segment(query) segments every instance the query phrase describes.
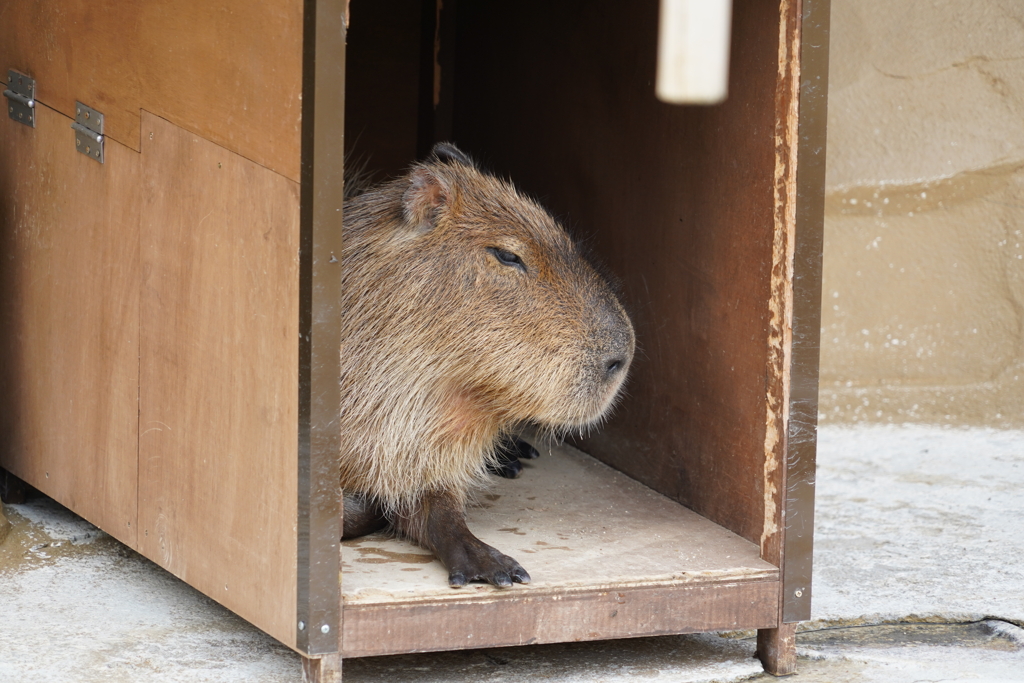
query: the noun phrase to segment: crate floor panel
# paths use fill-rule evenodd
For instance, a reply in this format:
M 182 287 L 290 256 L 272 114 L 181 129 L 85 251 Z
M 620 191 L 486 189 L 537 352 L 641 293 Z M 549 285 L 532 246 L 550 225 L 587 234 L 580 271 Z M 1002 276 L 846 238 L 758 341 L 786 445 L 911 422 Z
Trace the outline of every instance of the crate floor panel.
M 524 462 L 524 472 L 518 480 L 493 479 L 490 488 L 480 493 L 468 513 L 470 528 L 484 541 L 515 558 L 531 573 L 532 583 L 504 590 L 477 583 L 457 590 L 447 587 L 447 571 L 430 553 L 406 541 L 377 534 L 342 543 L 343 652 L 347 656 L 421 650 L 614 637 L 728 628 L 773 627 L 778 603 L 778 568 L 760 559 L 757 546 L 569 446 L 545 447 L 538 442 L 541 458 Z

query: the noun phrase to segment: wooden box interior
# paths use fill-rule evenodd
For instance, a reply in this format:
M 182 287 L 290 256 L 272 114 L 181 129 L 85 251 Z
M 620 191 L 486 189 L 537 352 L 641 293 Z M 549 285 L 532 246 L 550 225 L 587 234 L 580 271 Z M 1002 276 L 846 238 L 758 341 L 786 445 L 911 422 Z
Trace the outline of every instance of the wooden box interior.
M 597 545 L 610 568 L 631 552 L 676 553 L 677 582 L 665 579 L 659 560 L 612 580 L 570 560 L 544 567 L 545 579 L 511 590 L 446 590 L 438 563 L 424 567 L 422 554 L 402 552 L 400 542 L 374 538 L 343 543 L 344 655 L 352 655 L 731 628 L 768 628 L 780 624 L 781 558 L 779 543 L 784 374 L 779 300 L 785 296 L 779 251 L 786 225 L 780 214 L 779 125 L 786 115 L 786 80 L 780 79 L 780 6 L 766 2 L 736 2 L 729 101 L 714 107 L 661 104 L 653 94 L 658 4 L 644 2 L 625 11 L 613 2 L 555 3 L 532 1 L 448 4 L 401 0 L 366 2 L 353 2 L 347 49 L 346 152 L 378 179 L 396 176 L 437 141 L 450 140 L 486 167 L 542 201 L 621 283 L 622 296 L 637 328 L 639 348 L 624 399 L 606 425 L 574 445 L 613 468 L 599 484 L 562 471 L 557 486 L 543 479 L 560 467 L 540 461 L 515 482 L 503 482 L 469 514 L 483 537 L 530 567 L 538 548 Z M 637 481 L 675 502 L 682 516 L 673 525 L 631 526 L 614 511 L 632 506 L 656 520 Z M 600 598 L 617 585 L 638 605 L 661 599 L 686 616 L 671 624 L 609 608 Z M 703 524 L 731 537 L 720 552 L 702 544 Z M 645 532 L 660 540 L 643 550 L 626 551 L 618 543 Z M 739 607 L 727 617 L 721 606 L 734 599 L 709 588 L 727 576 Z M 546 607 L 545 594 L 577 595 L 578 604 Z M 574 536 L 583 519 L 602 532 L 601 541 Z M 720 575 L 687 562 L 688 548 L 718 567 Z M 505 603 L 531 610 L 531 617 L 507 609 Z M 525 514 L 531 531 L 517 538 Z M 663 594 L 645 593 L 654 580 Z M 544 617 L 556 627 L 537 629 Z M 706 580 L 705 594 L 692 590 Z

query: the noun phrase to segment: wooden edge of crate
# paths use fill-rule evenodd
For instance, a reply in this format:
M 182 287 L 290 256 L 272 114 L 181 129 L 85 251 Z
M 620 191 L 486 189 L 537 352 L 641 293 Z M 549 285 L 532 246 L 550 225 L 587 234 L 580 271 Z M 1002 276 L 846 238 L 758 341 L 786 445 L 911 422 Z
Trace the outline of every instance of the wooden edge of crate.
M 297 575 L 296 649 L 305 656 L 338 653 L 341 624 L 339 568 L 342 495 L 340 484 L 340 383 L 340 314 L 343 182 L 345 75 L 345 39 L 347 27 L 347 0 L 304 0 L 300 212 L 299 393 Z
M 522 590 L 466 599 L 421 603 L 414 601 L 344 607 L 343 657 L 357 657 L 404 653 L 636 637 L 728 630 L 773 628 L 777 626 L 779 581 L 760 578 L 748 581 L 699 582 L 664 585 L 614 586 L 607 589 L 531 591 Z
M 617 581 L 589 584 L 558 584 L 539 586 L 515 586 L 511 588 L 498 588 L 485 584 L 472 584 L 466 588 L 453 589 L 444 586 L 443 591 L 405 597 L 383 594 L 374 594 L 363 596 L 343 596 L 342 609 L 347 613 L 354 610 L 388 607 L 411 607 L 416 605 L 457 603 L 462 604 L 488 604 L 496 601 L 535 598 L 539 599 L 561 596 L 577 596 L 587 594 L 599 594 L 648 589 L 669 589 L 748 583 L 779 582 L 779 570 L 743 569 L 711 573 L 703 572 L 656 579 L 635 581 Z
M 780 18 L 781 32 L 776 100 L 776 149 L 775 240 L 773 254 L 769 367 L 768 418 L 765 446 L 765 518 L 761 542 L 762 558 L 780 567 L 782 579 L 780 598 L 780 623 L 810 619 L 819 350 L 828 59 L 829 0 L 782 0 Z

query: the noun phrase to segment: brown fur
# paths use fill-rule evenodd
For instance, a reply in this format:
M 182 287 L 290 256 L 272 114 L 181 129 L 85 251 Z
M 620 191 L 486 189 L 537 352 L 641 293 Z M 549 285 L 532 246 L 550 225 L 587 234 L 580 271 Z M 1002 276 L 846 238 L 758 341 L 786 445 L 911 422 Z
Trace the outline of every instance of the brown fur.
M 535 202 L 520 195 L 512 185 L 482 172 L 452 146 L 439 146 L 431 160 L 415 165 L 408 175 L 360 194 L 346 204 L 344 226 L 341 368 L 342 487 L 378 504 L 391 518 L 416 515 L 428 494 L 439 494 L 461 506 L 499 438 L 525 422 L 553 431 L 584 427 L 599 421 L 609 410 L 625 378 L 635 342 L 630 321 L 605 280 L 596 273 L 558 223 Z M 518 256 L 522 266 L 501 261 L 508 253 Z M 621 366 L 613 372 L 607 368 L 617 359 Z

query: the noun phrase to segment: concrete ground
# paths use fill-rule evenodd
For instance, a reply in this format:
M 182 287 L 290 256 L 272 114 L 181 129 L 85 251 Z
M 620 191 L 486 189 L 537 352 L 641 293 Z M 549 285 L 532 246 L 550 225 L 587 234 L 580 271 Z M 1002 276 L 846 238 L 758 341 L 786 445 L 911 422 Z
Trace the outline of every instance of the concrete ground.
M 819 436 L 813 617 L 798 634 L 799 680 L 809 682 L 1024 681 L 1024 432 L 908 426 L 828 427 Z M 237 617 L 51 501 L 38 499 L 5 508 L 13 527 L 0 550 L 0 681 L 149 683 L 159 681 L 275 683 L 301 680 L 298 657 Z M 771 681 L 754 658 L 752 633 L 730 633 L 497 649 L 345 660 L 346 682 L 421 683 L 499 681 L 607 682 L 641 680 L 683 682 Z

